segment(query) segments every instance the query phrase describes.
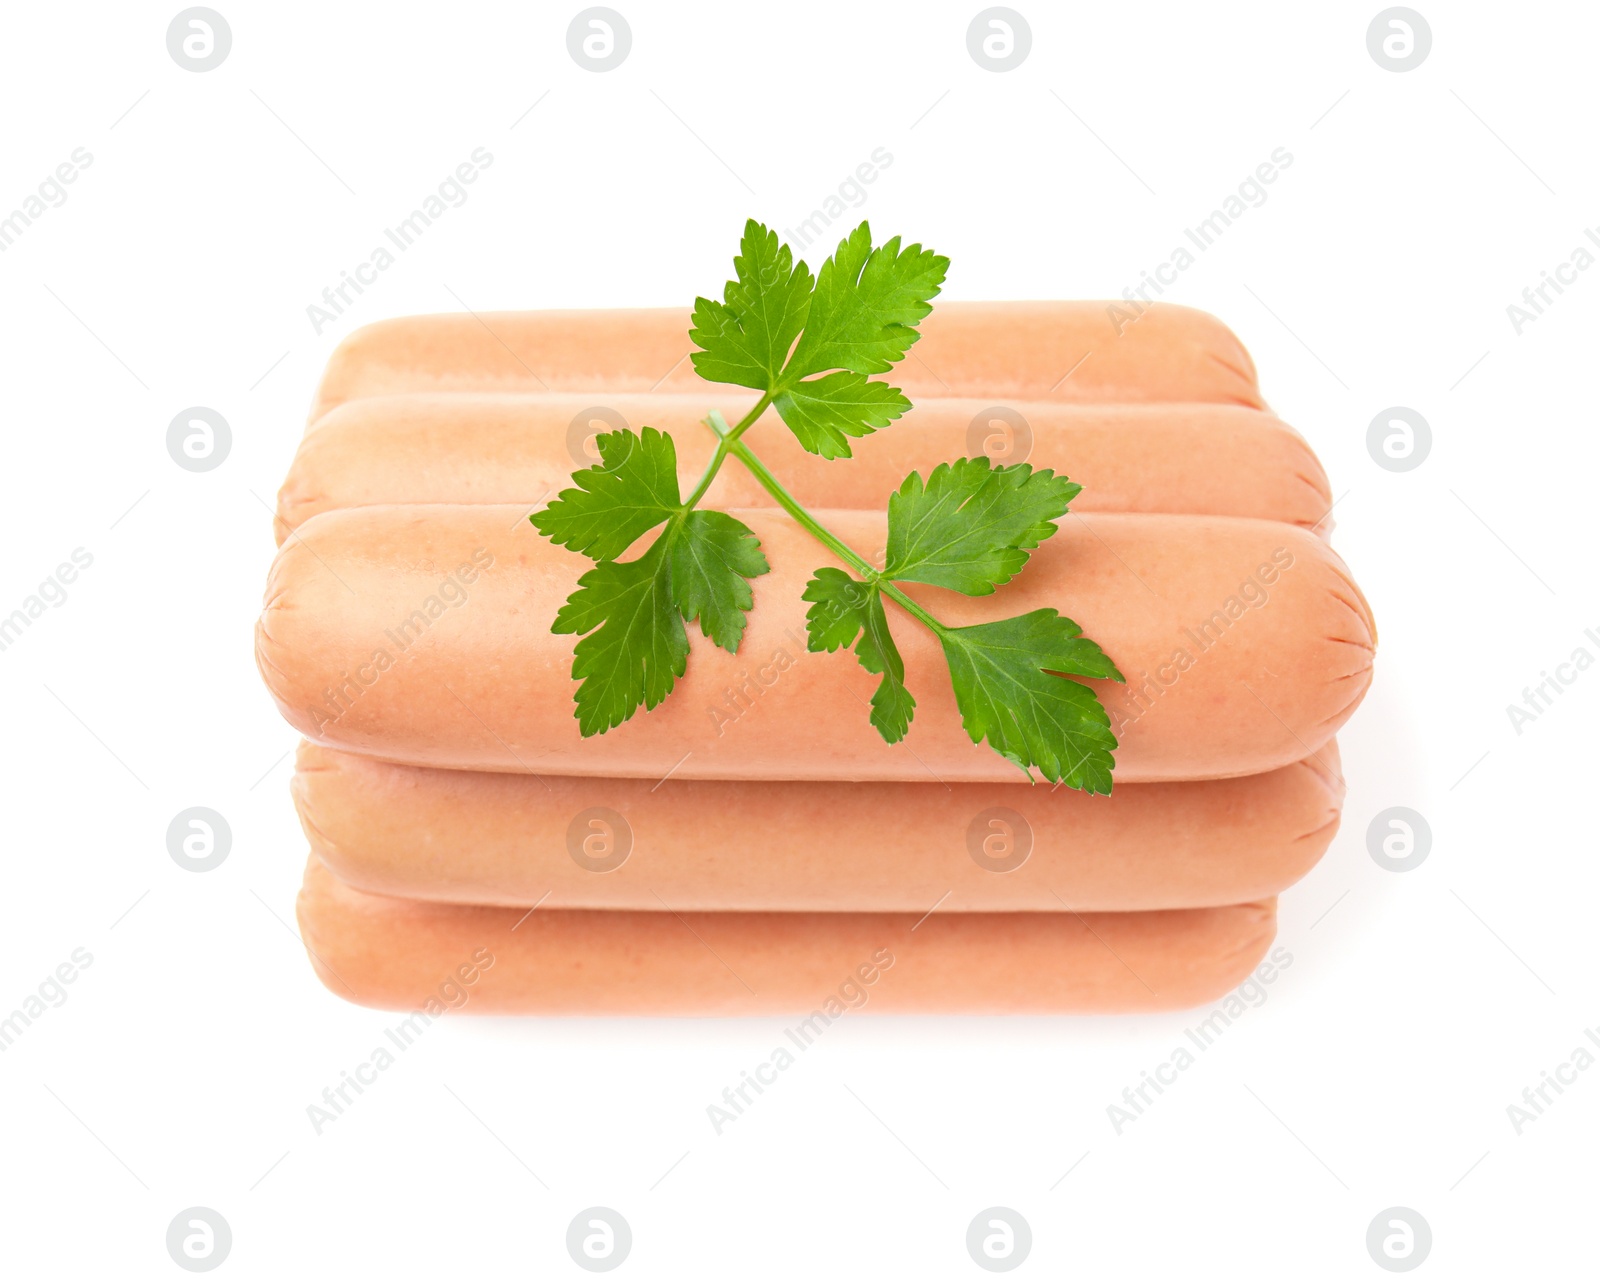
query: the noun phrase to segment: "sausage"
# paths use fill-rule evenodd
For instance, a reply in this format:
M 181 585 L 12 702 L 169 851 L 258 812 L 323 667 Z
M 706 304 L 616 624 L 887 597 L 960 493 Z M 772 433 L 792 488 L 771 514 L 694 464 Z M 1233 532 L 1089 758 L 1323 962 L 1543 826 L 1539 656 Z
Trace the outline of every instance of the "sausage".
M 1029 462 L 1065 473 L 1084 487 L 1074 510 L 1214 514 L 1268 518 L 1325 531 L 1331 498 L 1326 476 L 1303 437 L 1272 414 L 1233 405 L 1082 405 L 929 398 L 889 427 L 853 443 L 854 459 L 830 461 L 805 452 L 771 409 L 747 437 L 770 470 L 806 506 L 880 509 L 906 476 L 954 458 L 987 454 L 996 462 Z M 280 544 L 289 531 L 321 511 L 348 506 L 400 503 L 534 503 L 569 486 L 571 473 L 595 462 L 586 432 L 649 424 L 674 436 L 681 492 L 690 493 L 714 453 L 715 437 L 701 421 L 710 407 L 704 398 L 687 393 L 613 394 L 597 405 L 595 394 L 550 393 L 531 396 L 422 394 L 369 398 L 336 407 L 303 440 L 279 496 L 275 530 Z M 703 502 L 713 508 L 773 506 L 766 492 L 735 459 L 723 466 Z M 731 404 L 732 421 L 754 401 Z
M 1238 339 L 1217 318 L 1190 308 L 1156 302 L 1135 318 L 1131 304 L 1096 301 L 939 302 L 920 327 L 922 338 L 885 378 L 912 397 L 938 395 L 1009 400 L 1172 402 L 1198 401 L 1264 407 L 1252 361 Z M 739 389 L 701 381 L 691 364 L 688 308 L 452 314 L 395 318 L 366 326 L 345 337 L 330 358 L 309 415 L 313 423 L 334 406 L 363 397 L 414 392 L 593 392 L 695 391 L 710 409 L 730 400 Z
M 644 778 L 1024 782 L 1023 772 L 965 734 L 937 638 L 892 607 L 892 624 L 917 708 L 905 742 L 888 747 L 869 723 L 867 703 L 877 682 L 848 654 L 807 653 L 803 584 L 831 555 L 781 511 L 738 511 L 762 544 L 773 571 L 753 581 L 755 605 L 737 655 L 714 647 L 693 628 L 687 673 L 664 703 L 606 734 L 583 739 L 573 714 L 572 635 L 552 636 L 551 622 L 589 561 L 536 535 L 520 507 L 358 507 L 316 516 L 278 551 L 255 641 L 259 668 L 285 717 L 305 736 L 329 746 L 404 763 L 499 771 Z M 1369 685 L 1375 640 L 1371 614 L 1342 562 L 1320 538 L 1281 523 L 1220 516 L 1070 515 L 1013 582 L 978 600 L 914 584 L 907 591 L 953 627 L 1056 607 L 1104 647 L 1128 683 L 1093 682 L 1120 736 L 1115 780 L 1137 782 L 1236 776 L 1280 767 L 1319 751 L 1352 712 Z M 823 524 L 870 558 L 885 545 L 885 518 L 876 512 L 817 512 Z
M 1344 782 L 1316 758 L 1245 778 L 1118 787 L 1105 799 L 1071 791 L 986 784 L 665 781 L 518 775 L 394 765 L 302 742 L 291 787 L 312 850 L 342 881 L 364 891 L 439 902 L 550 908 L 661 910 L 664 903 L 696 910 L 775 911 L 1125 911 L 1217 906 L 1275 896 L 1314 867 L 1338 829 Z M 1336 745 L 1330 742 L 1321 755 L 1337 770 Z
M 1275 933 L 1276 901 L 1159 912 L 1092 913 L 919 913 L 795 912 L 773 913 L 657 911 L 566 911 L 428 903 L 363 893 L 339 882 L 313 855 L 296 905 L 300 929 L 315 971 L 330 990 L 356 1003 L 390 1010 L 495 1014 L 703 1016 L 784 1015 L 801 1019 L 785 1037 L 801 1053 L 832 1020 L 852 1010 L 880 1013 L 1106 1013 L 1182 1009 L 1218 998 L 1243 981 L 1259 964 Z M 411 1022 L 398 1029 L 403 1038 L 423 1024 Z

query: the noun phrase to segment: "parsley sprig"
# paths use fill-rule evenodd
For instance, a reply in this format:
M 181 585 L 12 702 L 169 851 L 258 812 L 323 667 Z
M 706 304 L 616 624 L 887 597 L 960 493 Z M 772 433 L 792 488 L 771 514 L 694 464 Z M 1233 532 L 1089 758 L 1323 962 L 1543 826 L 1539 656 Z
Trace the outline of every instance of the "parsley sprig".
M 1095 691 L 1070 677 L 1123 680 L 1111 659 L 1070 620 L 1051 608 L 960 628 L 946 625 L 899 587 L 912 581 L 975 596 L 991 595 L 1023 569 L 1032 551 L 1053 533 L 1082 487 L 1049 470 L 964 457 L 909 476 L 889 498 L 885 567 L 875 567 L 815 520 L 762 463 L 742 437 L 770 406 L 807 451 L 831 459 L 851 457 L 851 441 L 886 427 L 912 406 L 901 390 L 871 376 L 890 371 L 914 344 L 945 278 L 949 260 L 896 237 L 874 248 L 866 221 L 847 236 L 815 275 L 773 232 L 751 219 L 721 301 L 698 297 L 692 319 L 693 365 L 704 379 L 758 389 L 760 400 L 732 427 L 713 409 L 704 422 L 718 437 L 717 449 L 692 494 L 681 497 L 673 440 L 653 427 L 598 435 L 599 462 L 530 519 L 541 534 L 596 561 L 556 616 L 553 632 L 582 636 L 575 649 L 576 713 L 584 737 L 604 732 L 664 700 L 687 668 L 689 623 L 729 652 L 737 652 L 753 600 L 752 580 L 770 569 L 753 531 L 729 514 L 697 508 L 724 462 L 736 457 L 789 515 L 847 566 L 818 568 L 804 588 L 810 651 L 853 649 L 863 668 L 880 678 L 868 718 L 888 744 L 904 739 L 917 707 L 884 605 L 887 601 L 935 634 L 943 648 L 965 730 L 1029 774 L 1089 792 L 1110 792 L 1116 740 Z M 659 534 L 633 559 L 619 558 L 655 529 Z

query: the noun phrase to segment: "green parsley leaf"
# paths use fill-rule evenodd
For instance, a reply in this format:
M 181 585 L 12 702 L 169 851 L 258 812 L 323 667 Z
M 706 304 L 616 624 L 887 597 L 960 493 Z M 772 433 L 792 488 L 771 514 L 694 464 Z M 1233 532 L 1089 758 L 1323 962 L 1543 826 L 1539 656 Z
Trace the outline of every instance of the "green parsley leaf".
M 983 740 L 1025 772 L 1035 767 L 1048 780 L 1093 793 L 1110 793 L 1116 741 L 1108 716 L 1093 690 L 1066 675 L 1122 680 L 1121 674 L 1095 642 L 1082 638 L 1081 628 L 1052 609 L 1040 609 L 1014 618 L 946 630 L 941 637 L 963 723 L 974 744 Z
M 889 630 L 881 595 L 873 591 L 868 605 L 862 634 L 856 645 L 858 660 L 866 671 L 883 676 L 871 700 L 870 721 L 888 744 L 897 743 L 904 738 L 915 709 L 915 700 L 904 684 L 904 664 Z
M 691 510 L 684 515 L 682 525 L 665 535 L 671 544 L 668 554 L 671 595 L 686 623 L 699 619 L 704 635 L 729 652 L 737 652 L 746 624 L 746 613 L 752 608 L 753 594 L 748 580 L 768 572 L 770 567 L 754 532 L 732 516 L 716 511 Z
M 990 594 L 1022 569 L 1032 550 L 1056 531 L 1055 521 L 1061 518 L 1082 487 L 1048 470 L 1035 470 L 1026 464 L 992 467 L 987 457 L 962 458 L 934 467 L 925 485 L 919 473 L 912 472 L 889 501 L 885 576 L 897 581 L 915 581 L 952 589 L 973 596 Z
M 805 262 L 795 263 L 789 246 L 780 244 L 777 234 L 752 219 L 747 221 L 735 267 L 736 279 L 725 284 L 723 303 L 697 297 L 689 337 L 701 350 L 691 353 L 691 361 L 702 378 L 765 390 L 775 387 L 793 344 L 806 322 L 814 282 Z
M 871 700 L 870 721 L 888 744 L 903 740 L 914 712 L 915 700 L 904 684 L 904 663 L 889 630 L 880 592 L 876 585 L 856 580 L 837 568 L 826 567 L 816 571 L 801 596 L 813 606 L 807 613 L 808 650 L 832 652 L 854 644 L 858 660 L 866 671 L 883 677 Z
M 685 670 L 689 646 L 684 623 L 698 620 L 706 637 L 733 653 L 738 649 L 754 599 L 748 580 L 770 570 L 753 531 L 724 512 L 687 510 L 680 500 L 673 440 L 649 426 L 639 436 L 625 429 L 596 436 L 602 463 L 574 475 L 576 485 L 529 519 L 544 536 L 598 560 L 558 612 L 552 632 L 583 635 L 574 652 L 577 714 L 584 737 L 604 732 L 628 720 L 641 704 L 651 709 L 666 697 Z M 664 519 L 669 524 L 640 557 L 624 563 L 615 559 Z
M 581 682 L 574 698 L 582 735 L 586 737 L 612 729 L 630 718 L 641 704 L 652 709 L 666 698 L 685 669 L 689 645 L 682 618 L 672 598 L 668 554 L 670 537 L 662 536 L 636 561 L 604 561 L 578 579 L 578 587 L 559 611 L 551 629 L 556 634 L 583 634 L 576 647 L 572 673 Z
M 939 293 L 950 260 L 914 244 L 902 251 L 899 236 L 873 249 L 869 224 L 865 221 L 841 242 L 835 253 L 819 270 L 802 334 L 786 370 L 786 378 L 802 377 L 837 368 L 864 374 L 884 372 L 903 357 L 919 336 L 916 327 L 932 310 L 930 300 Z
M 876 589 L 837 568 L 825 567 L 815 572 L 802 593 L 802 599 L 814 604 L 807 614 L 808 650 L 815 652 L 832 652 L 851 646 L 862 630 L 867 598 Z
M 902 251 L 898 237 L 874 249 L 866 221 L 847 237 L 815 278 L 768 227 L 749 219 L 735 261 L 735 279 L 725 285 L 723 302 L 697 297 L 690 336 L 698 348 L 690 357 L 701 378 L 755 388 L 772 396 L 780 416 L 807 450 L 827 458 L 851 457 L 848 439 L 880 430 L 911 407 L 899 390 L 864 375 L 890 369 L 918 338 L 916 326 L 931 310 L 929 300 L 939 292 L 949 260 L 914 245 Z
M 774 403 L 783 421 L 790 427 L 804 449 L 825 458 L 849 457 L 853 455 L 846 437 L 861 437 L 884 427 L 910 409 L 912 404 L 898 389 L 853 372 L 840 371 L 797 383 L 777 396 Z
M 528 517 L 536 529 L 554 542 L 603 562 L 613 560 L 627 550 L 638 538 L 681 509 L 675 449 L 671 436 L 647 426 L 640 436 L 625 428 L 594 437 L 602 462 L 572 475 L 577 487 L 561 491 L 553 502 Z

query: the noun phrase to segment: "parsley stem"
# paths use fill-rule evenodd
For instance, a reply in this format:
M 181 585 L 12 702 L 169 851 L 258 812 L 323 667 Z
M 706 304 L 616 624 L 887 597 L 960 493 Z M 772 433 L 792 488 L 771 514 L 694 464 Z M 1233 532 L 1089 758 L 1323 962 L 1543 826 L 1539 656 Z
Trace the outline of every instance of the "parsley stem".
M 819 541 L 866 580 L 875 584 L 882 593 L 935 633 L 942 636 L 948 629 L 891 581 L 886 580 L 874 566 L 816 521 L 781 484 L 748 447 L 734 438 L 734 432 L 723 437 L 723 442 L 787 513 Z
M 739 437 L 751 426 L 772 403 L 774 396 L 770 392 L 765 394 L 734 428 L 728 428 L 720 413 L 714 410 L 706 422 L 719 437 L 718 447 L 695 489 L 683 505 L 685 510 L 694 508 L 704 496 Z

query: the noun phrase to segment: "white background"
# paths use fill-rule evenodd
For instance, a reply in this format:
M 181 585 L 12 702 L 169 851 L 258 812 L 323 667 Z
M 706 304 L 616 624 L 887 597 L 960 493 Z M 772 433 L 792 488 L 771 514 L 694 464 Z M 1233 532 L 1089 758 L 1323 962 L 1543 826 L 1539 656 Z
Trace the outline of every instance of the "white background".
M 1595 269 L 1518 337 L 1505 311 L 1597 223 L 1593 5 L 1421 5 L 1434 33 L 1430 57 L 1403 75 L 1380 69 L 1365 46 L 1378 3 L 1019 5 L 1033 28 L 1031 56 L 1003 75 L 977 67 L 965 44 L 977 4 L 617 2 L 633 28 L 631 56 L 606 75 L 576 66 L 564 34 L 579 5 L 218 3 L 233 28 L 231 56 L 204 75 L 179 69 L 164 44 L 176 4 L 7 5 L 0 54 L 0 217 L 81 146 L 94 163 L 0 258 L 5 613 L 80 546 L 94 563 L 0 660 L 8 730 L 0 1013 L 17 1006 L 79 946 L 94 963 L 1 1057 L 0 1255 L 7 1275 L 173 1275 L 165 1229 L 185 1206 L 215 1207 L 235 1235 L 222 1275 L 576 1275 L 563 1235 L 585 1205 L 615 1206 L 634 1229 L 625 1275 L 979 1274 L 963 1246 L 968 1221 L 990 1204 L 1014 1207 L 1034 1230 L 1024 1274 L 1299 1276 L 1381 1275 L 1364 1246 L 1368 1222 L 1392 1204 L 1423 1213 L 1435 1240 L 1422 1274 L 1490 1276 L 1590 1271 L 1600 1069 L 1589 1070 L 1518 1136 L 1505 1110 L 1600 1024 L 1594 940 L 1594 672 L 1518 736 L 1505 709 L 1600 626 L 1593 562 Z M 1343 830 L 1319 868 L 1282 899 L 1281 941 L 1295 959 L 1272 993 L 1119 1137 L 1106 1107 L 1177 1046 L 1198 1015 L 1088 1019 L 847 1019 L 718 1138 L 705 1108 L 778 1043 L 782 1021 L 444 1021 L 319 1137 L 305 1108 L 373 1049 L 394 1017 L 346 1006 L 319 986 L 289 925 L 306 850 L 286 792 L 293 741 L 255 675 L 250 632 L 273 547 L 268 512 L 325 358 L 355 325 L 416 311 L 681 304 L 720 287 L 746 215 L 792 227 L 879 146 L 894 157 L 859 213 L 951 256 L 947 298 L 1112 297 L 1160 260 L 1278 146 L 1294 164 L 1168 295 L 1222 316 L 1251 348 L 1273 405 L 1313 440 L 1339 496 L 1336 538 L 1380 620 L 1376 686 L 1341 740 L 1350 789 Z M 477 146 L 495 157 L 469 197 L 320 336 L 305 310 Z M 166 455 L 166 424 L 186 405 L 214 406 L 235 433 L 223 467 L 191 475 Z M 1370 420 L 1389 405 L 1413 406 L 1433 425 L 1431 456 L 1405 475 L 1379 469 L 1364 444 Z M 191 804 L 223 812 L 235 841 L 220 869 L 192 875 L 167 856 L 166 824 Z M 1368 857 L 1367 823 L 1391 804 L 1423 812 L 1435 841 L 1421 868 L 1398 875 Z

